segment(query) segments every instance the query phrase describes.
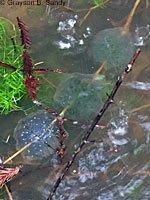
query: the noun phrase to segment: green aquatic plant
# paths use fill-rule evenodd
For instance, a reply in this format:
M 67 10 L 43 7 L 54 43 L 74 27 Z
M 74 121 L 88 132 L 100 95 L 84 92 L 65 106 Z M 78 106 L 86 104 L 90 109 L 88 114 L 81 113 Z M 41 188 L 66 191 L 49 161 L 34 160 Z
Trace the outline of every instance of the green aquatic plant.
M 3 113 L 7 114 L 11 111 L 19 109 L 21 109 L 17 104 L 18 101 L 21 100 L 25 93 L 25 86 L 23 82 L 24 78 L 24 77 L 23 73 L 19 70 L 22 68 L 23 63 L 22 61 L 23 47 L 17 43 L 17 33 L 14 24 L 8 20 L 4 18 L 0 17 L 0 61 L 4 63 L 6 63 L 13 66 L 16 66 L 17 70 L 14 71 L 13 69 L 7 68 L 0 66 L 0 112 Z
M 103 0 L 94 0 L 94 3 L 96 7 L 103 8 L 105 7 L 105 1 Z
M 0 33 L 1 39 L 0 37 L 1 46 L 0 53 L 3 57 L 0 57 L 0 66 L 1 64 L 0 73 L 0 90 L 1 94 L 0 99 L 0 109 L 1 113 L 7 114 L 9 111 L 17 109 L 23 109 L 17 106 L 17 101 L 21 100 L 21 98 L 27 93 L 33 103 L 37 101 L 36 94 L 37 94 L 36 90 L 40 85 L 36 75 L 31 75 L 34 73 L 51 72 L 51 71 L 59 73 L 65 73 L 62 70 L 45 68 L 46 69 L 33 69 L 33 65 L 32 60 L 29 54 L 29 50 L 31 47 L 31 42 L 30 38 L 28 34 L 28 30 L 26 26 L 22 20 L 18 16 L 17 18 L 18 26 L 21 32 L 19 42 L 21 37 L 21 43 L 17 44 L 17 36 L 15 27 L 9 20 L 2 18 L 0 23 L 1 25 Z

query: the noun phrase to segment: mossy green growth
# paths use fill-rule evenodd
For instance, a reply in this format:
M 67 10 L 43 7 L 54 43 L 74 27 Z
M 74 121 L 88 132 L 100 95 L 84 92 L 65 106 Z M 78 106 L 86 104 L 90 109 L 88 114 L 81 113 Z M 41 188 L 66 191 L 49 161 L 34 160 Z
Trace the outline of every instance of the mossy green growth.
M 22 56 L 23 52 L 23 48 L 20 43 L 19 45 L 17 41 L 21 39 L 19 37 L 17 40 L 17 35 L 15 27 L 15 25 L 5 18 L 0 17 L 0 61 L 4 63 L 9 64 L 16 67 L 18 69 L 16 70 L 11 69 L 1 66 L 0 67 L 0 113 L 8 114 L 10 112 L 14 110 L 21 109 L 17 104 L 18 101 L 22 99 L 25 93 L 26 95 L 25 86 L 23 82 L 24 78 L 24 74 L 20 71 L 23 65 Z

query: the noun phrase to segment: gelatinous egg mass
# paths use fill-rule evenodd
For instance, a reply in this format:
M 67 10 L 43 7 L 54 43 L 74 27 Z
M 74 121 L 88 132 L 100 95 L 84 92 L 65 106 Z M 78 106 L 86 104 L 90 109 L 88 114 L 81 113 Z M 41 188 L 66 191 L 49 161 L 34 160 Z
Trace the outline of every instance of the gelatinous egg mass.
M 73 74 L 68 74 L 68 77 L 67 77 L 62 81 L 58 87 L 54 96 L 54 100 L 56 108 L 58 113 L 59 112 L 67 106 L 69 106 L 65 114 L 65 116 L 71 119 L 86 122 L 92 120 L 96 115 L 102 106 L 104 101 L 103 101 L 106 96 L 106 90 L 107 92 L 105 79 L 103 75 L 99 75 L 94 79 L 93 80 L 93 75 L 82 74 L 78 73 L 71 73 Z
M 100 63 L 104 63 L 102 62 L 107 61 L 107 65 L 106 69 L 108 73 L 108 76 L 116 77 L 119 75 L 129 62 L 133 56 L 135 48 L 134 45 L 134 41 L 132 36 L 129 32 L 125 32 L 124 33 L 123 28 L 109 28 L 111 29 L 106 29 L 101 31 L 96 34 L 94 39 L 93 46 L 93 55 L 95 62 Z
M 43 160 L 49 157 L 55 151 L 52 149 L 56 149 L 59 145 L 57 136 L 59 130 L 56 124 L 53 125 L 49 128 L 48 128 L 51 123 L 54 119 L 54 117 L 47 112 L 42 110 L 29 115 L 23 119 L 20 120 L 17 125 L 14 132 L 14 137 L 16 141 L 16 146 L 17 150 L 19 150 L 27 144 L 32 141 L 34 141 L 29 147 L 22 152 L 22 157 L 28 162 L 34 162 L 39 163 Z M 50 144 L 52 148 L 49 147 Z M 40 135 L 42 134 L 42 138 Z M 45 144 L 48 143 L 49 145 Z

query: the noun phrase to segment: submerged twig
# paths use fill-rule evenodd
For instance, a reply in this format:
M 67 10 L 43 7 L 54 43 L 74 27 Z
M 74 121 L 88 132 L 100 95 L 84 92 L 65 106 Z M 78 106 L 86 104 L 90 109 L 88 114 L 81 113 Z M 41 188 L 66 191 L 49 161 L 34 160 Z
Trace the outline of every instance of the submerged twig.
M 6 184 L 4 185 L 9 198 L 9 200 L 13 200 L 12 196 Z
M 93 76 L 93 80 L 95 80 L 98 75 L 102 70 L 104 67 L 106 63 L 106 62 L 105 60 L 96 72 L 95 72 Z
M 123 33 L 128 32 L 129 31 L 129 27 L 131 23 L 133 17 L 135 13 L 135 11 L 141 0 L 136 0 L 136 1 L 133 8 L 130 13 L 127 21 L 123 28 Z
M 133 63 L 134 65 L 135 60 L 139 54 L 140 52 L 140 48 L 138 48 L 135 53 L 131 61 L 127 66 L 122 74 L 118 79 L 111 93 L 108 97 L 103 107 L 99 112 L 93 121 L 91 125 L 83 138 L 80 143 L 78 147 L 74 152 L 72 155 L 71 159 L 69 160 L 62 171 L 61 175 L 59 177 L 53 187 L 47 199 L 47 200 L 51 200 L 56 191 L 59 186 L 59 185 L 63 179 L 66 175 L 73 163 L 76 157 L 80 152 L 83 147 L 87 142 L 89 138 L 97 124 L 100 120 L 108 108 L 113 102 L 114 97 L 119 88 L 126 76 L 132 69 Z
M 147 105 L 143 105 L 139 107 L 135 108 L 130 111 L 129 112 L 129 113 L 133 113 L 139 111 L 143 109 L 146 109 L 150 107 L 150 104 L 145 104 Z

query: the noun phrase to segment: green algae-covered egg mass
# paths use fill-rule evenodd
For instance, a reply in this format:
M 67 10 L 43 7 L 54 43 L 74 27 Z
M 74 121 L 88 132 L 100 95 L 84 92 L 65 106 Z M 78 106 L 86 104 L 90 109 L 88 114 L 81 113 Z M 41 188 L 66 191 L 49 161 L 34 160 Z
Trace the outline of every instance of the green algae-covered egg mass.
M 14 137 L 16 141 L 16 146 L 17 150 L 19 150 L 26 145 L 32 141 L 34 141 L 34 143 L 32 144 L 26 149 L 22 152 L 22 156 L 24 160 L 28 163 L 35 163 L 33 162 L 40 163 L 47 160 L 46 159 L 51 156 L 50 155 L 54 153 L 54 150 L 47 145 L 46 143 L 50 144 L 54 149 L 58 147 L 59 145 L 57 136 L 59 131 L 58 127 L 54 124 L 49 128 L 48 127 L 54 119 L 52 115 L 47 112 L 43 110 L 41 110 L 29 115 L 23 119 L 20 120 L 17 125 L 14 132 Z M 39 137 L 44 131 L 45 133 L 39 139 Z
M 93 75 L 88 75 L 77 73 L 73 73 L 68 75 L 60 84 L 57 89 L 55 94 L 54 97 L 55 106 L 58 111 L 59 112 L 65 108 L 65 107 L 69 106 L 68 110 L 66 111 L 65 116 L 71 119 L 85 122 L 93 119 L 102 106 L 103 104 L 103 98 L 106 97 L 105 82 L 104 76 L 100 75 L 97 76 L 96 79 L 93 79 Z
M 118 76 L 126 66 L 129 63 L 133 56 L 135 48 L 134 45 L 134 41 L 132 36 L 129 32 L 125 32 L 124 33 L 123 28 L 109 28 L 111 29 L 107 29 L 103 30 L 96 34 L 94 39 L 93 46 L 93 56 L 96 63 L 101 63 L 105 61 L 107 61 L 107 64 L 106 69 L 108 73 L 109 74 L 113 74 L 117 73 Z

